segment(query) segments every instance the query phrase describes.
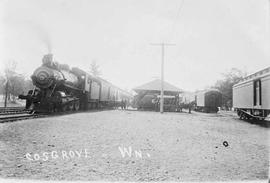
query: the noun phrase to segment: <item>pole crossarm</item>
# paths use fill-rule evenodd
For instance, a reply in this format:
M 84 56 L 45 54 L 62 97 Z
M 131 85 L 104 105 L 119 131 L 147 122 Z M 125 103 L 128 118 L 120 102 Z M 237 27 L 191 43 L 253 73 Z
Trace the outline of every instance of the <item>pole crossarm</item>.
M 155 46 L 163 46 L 161 45 L 168 46 L 176 46 L 176 44 L 168 43 L 150 43 L 150 45 Z

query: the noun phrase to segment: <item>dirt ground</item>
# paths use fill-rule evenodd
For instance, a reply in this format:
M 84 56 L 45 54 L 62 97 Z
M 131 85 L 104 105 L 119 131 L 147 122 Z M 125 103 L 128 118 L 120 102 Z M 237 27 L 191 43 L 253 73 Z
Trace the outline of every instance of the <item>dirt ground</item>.
M 0 124 L 0 177 L 5 178 L 16 178 L 50 180 L 92 180 L 115 181 L 229 181 L 252 180 L 267 180 L 269 171 L 269 129 L 256 124 L 241 121 L 231 112 L 216 114 L 192 113 L 167 113 L 161 114 L 156 112 L 128 111 L 116 110 L 112 111 L 100 111 L 79 113 Z

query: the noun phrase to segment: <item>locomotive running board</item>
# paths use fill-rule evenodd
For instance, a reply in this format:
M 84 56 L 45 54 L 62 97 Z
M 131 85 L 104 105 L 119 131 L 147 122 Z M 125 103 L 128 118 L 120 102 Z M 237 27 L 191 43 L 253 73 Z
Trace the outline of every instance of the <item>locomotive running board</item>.
M 256 116 L 253 115 L 241 109 L 240 110 L 240 111 L 251 117 L 261 120 L 262 120 L 266 119 L 264 117 Z

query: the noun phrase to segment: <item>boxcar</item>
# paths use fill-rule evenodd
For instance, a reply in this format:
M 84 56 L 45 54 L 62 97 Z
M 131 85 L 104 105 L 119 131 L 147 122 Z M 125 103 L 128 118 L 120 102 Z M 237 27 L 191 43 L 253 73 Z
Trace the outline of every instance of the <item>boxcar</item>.
M 222 97 L 222 93 L 215 89 L 210 89 L 208 90 L 207 90 L 196 92 L 195 99 L 195 103 L 196 105 L 195 110 L 203 112 L 218 112 L 218 107 L 221 107 Z
M 270 67 L 255 73 L 246 77 L 238 83 L 233 86 L 233 106 L 237 112 L 237 113 L 241 119 L 253 119 L 264 120 L 270 113 Z

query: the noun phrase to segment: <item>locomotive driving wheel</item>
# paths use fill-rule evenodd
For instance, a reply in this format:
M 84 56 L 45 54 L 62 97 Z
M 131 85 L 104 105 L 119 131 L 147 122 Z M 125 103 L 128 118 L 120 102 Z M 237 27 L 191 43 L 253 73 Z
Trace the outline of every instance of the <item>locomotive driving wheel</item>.
M 76 111 L 80 110 L 79 109 L 80 104 L 79 101 L 75 101 L 74 104 L 74 110 Z
M 56 113 L 60 111 L 58 106 L 55 106 L 54 108 L 54 112 L 56 112 Z
M 66 104 L 62 106 L 62 111 L 65 112 L 68 110 L 68 104 L 67 106 Z
M 68 108 L 71 112 L 73 110 L 74 102 L 73 101 L 68 104 Z

